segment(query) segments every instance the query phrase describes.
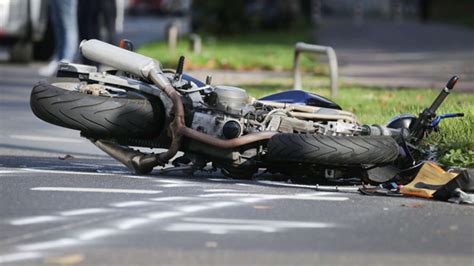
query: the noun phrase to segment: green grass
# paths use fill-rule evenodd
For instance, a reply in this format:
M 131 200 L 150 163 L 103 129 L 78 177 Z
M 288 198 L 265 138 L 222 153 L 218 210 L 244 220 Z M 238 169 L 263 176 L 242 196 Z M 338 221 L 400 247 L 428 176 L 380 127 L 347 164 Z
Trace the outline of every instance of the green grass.
M 338 98 L 332 99 L 343 108 L 356 114 L 361 124 L 385 124 L 394 116 L 405 113 L 417 114 L 430 104 L 438 94 L 440 90 L 420 89 L 388 89 L 380 87 L 366 87 L 343 84 L 339 90 Z M 436 145 L 438 149 L 441 163 L 452 166 L 474 167 L 474 95 L 453 92 L 439 109 L 437 114 L 464 112 L 466 117 L 443 120 L 440 132 L 431 134 L 425 141 L 424 145 Z M 289 89 L 289 84 L 284 82 L 248 85 L 242 85 L 252 97 L 258 98 L 273 93 Z M 306 88 L 307 91 L 314 92 L 326 97 L 330 96 L 330 90 L 326 87 L 315 89 Z M 312 84 L 307 81 L 302 84 Z
M 295 42 L 303 41 L 307 42 L 311 40 L 310 33 L 302 30 L 296 30 L 293 32 L 284 31 L 278 32 L 265 32 L 235 35 L 218 38 L 215 37 L 203 36 L 202 52 L 199 54 L 192 54 L 189 49 L 189 42 L 184 38 L 180 40 L 176 51 L 170 51 L 165 42 L 150 43 L 143 46 L 137 51 L 140 53 L 152 57 L 158 60 L 166 67 L 176 67 L 180 55 L 186 55 L 185 70 L 208 69 L 257 70 L 266 70 L 279 71 L 292 69 L 294 49 Z M 315 56 L 304 56 L 301 63 L 304 69 L 318 70 L 315 64 Z

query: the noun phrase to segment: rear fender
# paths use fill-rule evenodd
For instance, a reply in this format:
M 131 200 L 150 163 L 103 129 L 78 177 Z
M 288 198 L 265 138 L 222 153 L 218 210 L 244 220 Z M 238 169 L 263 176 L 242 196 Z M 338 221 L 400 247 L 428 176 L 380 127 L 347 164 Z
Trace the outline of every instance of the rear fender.
M 122 76 L 118 76 L 106 73 L 101 73 L 97 72 L 97 67 L 85 65 L 77 64 L 63 63 L 59 66 L 58 73 L 58 77 L 69 77 L 78 78 L 82 81 L 96 83 L 101 83 L 118 86 L 124 88 L 155 96 L 159 98 L 163 104 L 165 112 L 167 118 L 169 118 L 173 105 L 171 99 L 161 90 L 155 86 L 138 80 L 129 78 Z

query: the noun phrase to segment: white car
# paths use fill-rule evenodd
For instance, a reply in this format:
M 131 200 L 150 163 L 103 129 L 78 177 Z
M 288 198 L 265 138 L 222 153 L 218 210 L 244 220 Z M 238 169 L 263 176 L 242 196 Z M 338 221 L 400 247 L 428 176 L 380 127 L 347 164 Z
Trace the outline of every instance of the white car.
M 19 62 L 29 62 L 33 57 L 33 44 L 42 40 L 45 35 L 47 24 L 48 0 L 0 0 L 0 45 L 9 47 L 9 54 L 10 61 Z

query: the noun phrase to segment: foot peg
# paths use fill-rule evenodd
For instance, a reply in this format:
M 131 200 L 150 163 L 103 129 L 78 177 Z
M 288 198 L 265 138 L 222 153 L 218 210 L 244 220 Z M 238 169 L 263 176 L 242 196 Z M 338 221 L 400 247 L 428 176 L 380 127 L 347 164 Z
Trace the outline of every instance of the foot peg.
M 151 172 L 155 166 L 164 165 L 164 163 L 160 161 L 158 155 L 152 154 L 148 154 L 137 151 L 128 147 L 119 145 L 113 142 L 102 140 L 92 140 L 90 141 L 100 149 L 115 159 L 119 161 L 124 164 L 128 168 L 138 174 L 147 174 Z

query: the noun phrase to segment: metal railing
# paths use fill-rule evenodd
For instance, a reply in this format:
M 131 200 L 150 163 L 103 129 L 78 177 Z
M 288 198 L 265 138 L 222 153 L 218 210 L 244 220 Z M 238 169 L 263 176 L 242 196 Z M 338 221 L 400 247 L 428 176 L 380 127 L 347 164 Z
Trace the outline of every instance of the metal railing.
M 314 45 L 301 42 L 297 42 L 295 46 L 294 65 L 294 84 L 293 88 L 296 90 L 302 90 L 301 78 L 300 57 L 302 52 L 311 53 L 325 53 L 327 56 L 329 61 L 330 75 L 331 97 L 336 97 L 338 89 L 337 81 L 338 77 L 338 66 L 336 54 L 333 48 L 328 46 Z

